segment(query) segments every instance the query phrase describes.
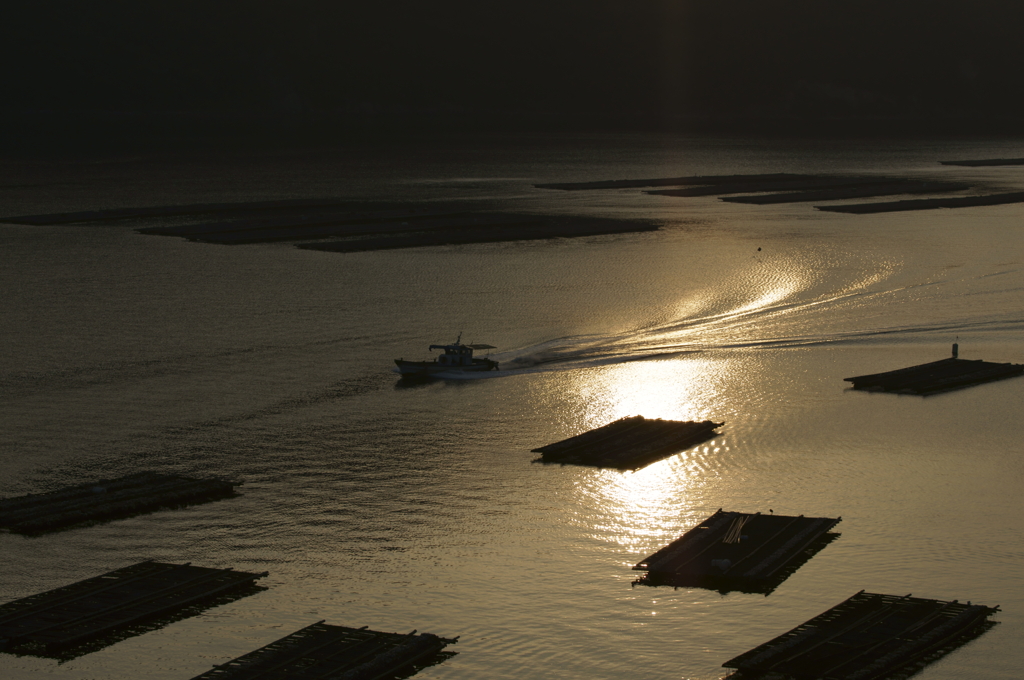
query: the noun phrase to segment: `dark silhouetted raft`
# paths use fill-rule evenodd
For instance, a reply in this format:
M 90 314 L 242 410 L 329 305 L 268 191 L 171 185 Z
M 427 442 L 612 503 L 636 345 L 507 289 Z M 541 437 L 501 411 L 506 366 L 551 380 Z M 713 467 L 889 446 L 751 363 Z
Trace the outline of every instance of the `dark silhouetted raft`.
M 111 635 L 139 634 L 129 628 L 159 618 L 180 614 L 189 607 L 214 601 L 229 594 L 237 596 L 252 593 L 256 579 L 266 576 L 266 572 L 260 574 L 146 561 L 66 586 L 0 605 L 0 650 L 46 656 Z
M 1008 363 L 993 363 L 980 360 L 965 360 L 954 357 L 911 367 L 880 373 L 847 378 L 843 380 L 852 383 L 853 389 L 904 394 L 924 395 L 959 389 L 975 385 L 1021 375 L 1024 371 L 1024 365 Z
M 533 450 L 542 455 L 538 462 L 586 465 L 627 470 L 634 470 L 717 436 L 715 429 L 724 424 L 709 421 L 697 422 L 685 422 L 656 419 L 646 419 L 642 416 L 634 416 L 620 419 L 604 426 Z
M 259 678 L 263 680 L 311 680 L 331 678 L 338 680 L 374 680 L 394 677 L 398 673 L 404 674 L 443 660 L 442 650 L 446 645 L 455 643 L 458 638 L 448 639 L 427 633 L 417 635 L 415 630 L 408 634 L 388 633 L 325 624 L 321 621 L 197 676 L 192 680 L 245 680 Z
M 994 624 L 986 619 L 1000 608 L 927 599 L 867 593 L 861 591 L 849 599 L 782 635 L 724 663 L 723 667 L 739 669 L 745 678 L 764 675 L 835 680 L 876 680 L 900 671 L 916 671 L 919 665 L 950 651 L 963 642 L 982 633 Z
M 234 487 L 242 483 L 213 479 L 197 479 L 146 472 L 115 479 L 102 480 L 47 493 L 30 495 L 0 500 L 0 527 L 16 533 L 34 534 L 84 523 L 129 516 L 167 507 L 175 507 L 209 501 L 234 495 Z
M 637 564 L 632 569 L 649 572 L 639 583 L 650 585 L 672 585 L 684 587 L 701 587 L 761 591 L 768 587 L 774 587 L 806 560 L 808 549 L 824 547 L 835 535 L 827 533 L 842 520 L 838 518 L 748 514 L 720 510 L 681 537 Z

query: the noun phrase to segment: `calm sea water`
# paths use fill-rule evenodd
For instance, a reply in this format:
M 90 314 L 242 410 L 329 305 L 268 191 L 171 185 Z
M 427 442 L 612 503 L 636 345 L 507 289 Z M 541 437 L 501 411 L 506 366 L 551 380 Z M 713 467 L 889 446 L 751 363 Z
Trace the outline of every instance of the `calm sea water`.
M 0 498 L 149 469 L 245 480 L 238 498 L 32 538 L 0 533 L 0 603 L 147 559 L 268 572 L 266 591 L 69 661 L 0 655 L 0 677 L 183 680 L 316 621 L 402 632 L 414 629 L 460 638 L 454 658 L 420 673 L 422 678 L 722 678 L 722 663 L 862 590 L 1003 605 L 996 628 L 921 672 L 921 680 L 1021 677 L 1024 615 L 1023 380 L 1014 379 L 930 398 L 852 393 L 841 378 L 944 358 L 957 338 L 961 357 L 1024 364 L 1024 212 L 1019 205 L 861 216 L 822 213 L 803 203 L 763 207 L 646 195 L 639 190 L 564 193 L 533 189 L 534 182 L 766 172 L 857 172 L 966 179 L 997 188 L 1024 188 L 1024 168 L 971 169 L 940 166 L 938 160 L 1024 156 L 1024 140 L 805 143 L 659 136 L 444 140 L 370 151 L 149 155 L 0 163 L 4 215 L 125 206 L 303 197 L 496 201 L 510 209 L 653 219 L 664 225 L 659 232 L 566 240 L 443 247 L 343 255 L 299 250 L 285 244 L 226 247 L 137 234 L 134 224 L 44 227 L 0 224 Z M 769 595 L 633 586 L 633 564 L 719 509 L 844 517 L 840 537 Z M 724 421 L 719 438 L 633 473 L 534 464 L 531 449 L 627 415 Z M 426 358 L 428 344 L 453 340 L 462 331 L 464 341 L 492 343 L 504 370 L 486 377 L 402 388 L 391 371 L 393 358 Z

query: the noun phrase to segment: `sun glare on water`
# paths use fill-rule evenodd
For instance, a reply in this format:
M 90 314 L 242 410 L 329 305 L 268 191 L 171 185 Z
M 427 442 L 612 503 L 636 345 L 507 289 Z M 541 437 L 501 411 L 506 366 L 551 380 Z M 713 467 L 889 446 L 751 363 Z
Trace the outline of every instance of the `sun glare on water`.
M 721 446 L 712 439 L 632 472 L 603 469 L 578 478 L 576 490 L 591 507 L 585 512 L 596 522 L 590 527 L 592 537 L 615 544 L 623 562 L 632 564 L 644 556 L 639 553 L 681 531 L 684 516 L 688 516 L 693 492 L 708 483 L 704 460 Z M 714 411 L 721 397 L 719 391 L 726 362 L 693 356 L 629 363 L 580 372 L 574 383 L 585 409 L 583 431 L 597 428 L 624 417 L 641 415 L 646 418 L 688 421 L 719 420 Z

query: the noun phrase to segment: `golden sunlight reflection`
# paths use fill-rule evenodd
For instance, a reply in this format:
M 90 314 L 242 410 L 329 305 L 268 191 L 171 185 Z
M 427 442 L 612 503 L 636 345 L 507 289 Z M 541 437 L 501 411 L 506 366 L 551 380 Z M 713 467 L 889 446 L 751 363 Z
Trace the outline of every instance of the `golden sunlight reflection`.
M 696 521 L 694 497 L 703 495 L 702 490 L 709 482 L 703 459 L 716 453 L 720 446 L 713 440 L 633 473 L 624 473 L 613 470 L 601 470 L 577 481 L 577 490 L 588 509 L 583 511 L 589 522 L 593 538 L 615 544 L 621 548 L 622 564 L 633 565 L 659 546 L 681 534 Z
M 585 408 L 581 431 L 592 429 L 626 416 L 641 415 L 647 418 L 659 418 L 675 420 L 715 420 L 726 360 L 720 359 L 711 360 L 698 355 L 667 359 L 629 362 L 596 369 L 579 371 L 573 381 L 573 386 Z
M 635 471 L 600 470 L 579 479 L 576 490 L 582 497 L 594 537 L 624 547 L 623 561 L 632 564 L 646 556 L 638 554 L 682 532 L 694 508 L 693 493 L 707 485 L 717 466 L 708 463 L 723 449 L 720 439 L 716 438 Z M 585 410 L 581 431 L 596 428 L 623 417 L 636 415 L 682 421 L 723 420 L 721 386 L 726 383 L 726 374 L 732 362 L 724 358 L 710 359 L 699 355 L 671 359 L 627 363 L 579 372 L 574 382 Z
M 739 279 L 728 287 L 739 299 L 722 298 L 720 288 L 713 294 L 685 298 L 679 302 L 674 318 L 679 319 L 684 323 L 672 322 L 660 328 L 654 329 L 649 341 L 669 346 L 676 345 L 686 336 L 700 336 L 712 333 L 719 337 L 724 329 L 747 329 L 752 322 L 756 322 L 753 328 L 755 333 L 765 320 L 780 313 L 786 314 L 794 310 L 786 300 L 791 300 L 801 291 L 811 286 L 816 279 L 812 270 L 789 261 L 785 267 L 777 267 L 769 271 L 759 271 L 756 276 Z

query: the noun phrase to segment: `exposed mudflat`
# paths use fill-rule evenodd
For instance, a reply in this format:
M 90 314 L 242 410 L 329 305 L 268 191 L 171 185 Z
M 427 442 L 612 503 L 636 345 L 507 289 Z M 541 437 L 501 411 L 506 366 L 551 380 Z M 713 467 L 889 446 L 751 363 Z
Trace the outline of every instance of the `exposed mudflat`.
M 1024 158 L 1018 158 L 1016 159 L 992 159 L 970 160 L 946 161 L 939 161 L 943 165 L 973 167 L 1024 165 Z
M 856 214 L 863 214 L 934 209 L 941 208 L 960 208 L 986 206 L 1019 203 L 1024 202 L 1024 192 L 1010 192 L 998 194 L 940 198 L 915 199 L 887 202 L 844 205 L 815 206 L 818 210 Z

